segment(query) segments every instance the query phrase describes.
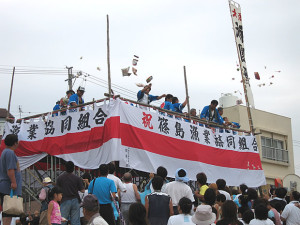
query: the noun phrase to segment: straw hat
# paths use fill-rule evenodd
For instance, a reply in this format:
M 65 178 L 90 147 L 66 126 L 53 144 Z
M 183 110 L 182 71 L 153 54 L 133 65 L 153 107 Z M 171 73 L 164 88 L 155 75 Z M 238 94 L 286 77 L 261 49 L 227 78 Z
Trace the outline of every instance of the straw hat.
M 192 217 L 192 222 L 198 225 L 209 225 L 215 222 L 216 218 L 215 212 L 214 214 L 212 211 L 212 207 L 208 205 L 199 205 L 196 210 L 195 214 Z
M 50 177 L 47 177 L 43 179 L 43 183 L 51 183 L 52 181 Z

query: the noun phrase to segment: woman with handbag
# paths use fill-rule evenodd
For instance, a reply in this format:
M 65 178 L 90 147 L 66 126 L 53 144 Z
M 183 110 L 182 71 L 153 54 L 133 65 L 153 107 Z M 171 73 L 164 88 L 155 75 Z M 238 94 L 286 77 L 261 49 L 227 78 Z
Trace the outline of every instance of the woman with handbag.
M 6 146 L 1 155 L 0 162 L 0 195 L 1 205 L 3 208 L 2 216 L 3 218 L 3 225 L 10 225 L 12 217 L 18 217 L 23 211 L 23 199 L 21 198 L 22 194 L 22 179 L 19 164 L 17 157 L 14 152 L 18 147 L 18 136 L 14 134 L 8 134 L 5 138 L 4 142 Z

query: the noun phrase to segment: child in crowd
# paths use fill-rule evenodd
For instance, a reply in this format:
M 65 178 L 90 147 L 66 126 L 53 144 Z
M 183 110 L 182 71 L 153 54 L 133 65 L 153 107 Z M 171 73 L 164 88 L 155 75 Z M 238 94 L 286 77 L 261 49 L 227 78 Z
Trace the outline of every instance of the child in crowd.
M 213 206 L 216 208 L 217 212 L 217 219 L 221 219 L 222 214 L 221 211 L 222 213 L 221 208 L 222 206 L 226 200 L 226 199 L 225 195 L 221 194 L 220 194 L 216 196 L 216 204 Z
M 252 210 L 249 209 L 245 211 L 242 215 L 242 219 L 239 220 L 244 224 L 242 225 L 249 225 L 250 221 L 254 219 L 254 214 Z
M 130 225 L 149 225 L 147 221 L 146 214 L 146 210 L 143 204 L 139 203 L 132 203 L 129 209 L 129 219 Z
M 33 217 L 31 221 L 31 225 L 39 225 L 39 221 L 40 217 L 39 215 L 39 211 L 35 210 L 34 213 Z
M 275 225 L 276 221 L 276 220 L 275 216 L 274 211 L 270 210 L 272 209 L 272 206 L 271 206 L 269 201 L 267 199 L 263 198 L 260 198 L 256 199 L 253 203 L 253 209 L 255 209 L 257 205 L 261 204 L 267 207 L 268 211 L 268 217 Z M 277 214 L 276 217 L 277 215 L 277 220 L 279 220 L 279 225 L 281 225 L 280 217 L 281 216 Z M 277 212 L 275 208 L 274 210 Z
M 209 187 L 206 185 L 207 179 L 206 175 L 204 174 L 206 173 L 198 173 L 196 176 L 197 182 L 198 188 L 199 186 L 199 191 L 195 191 L 195 193 L 194 193 L 197 198 L 202 202 L 204 202 L 204 195 L 206 191 Z
M 249 224 L 250 225 L 258 225 L 262 224 L 267 225 L 274 225 L 274 224 L 268 217 L 268 211 L 269 211 L 266 205 L 262 204 L 258 204 L 255 208 L 255 219 L 251 220 Z
M 248 187 L 247 185 L 243 184 L 241 184 L 239 188 L 239 194 L 236 195 L 234 199 L 233 197 L 233 201 L 238 205 L 236 206 L 241 207 L 240 203 L 239 202 L 239 196 L 243 195 L 247 195 L 246 194 Z
M 236 189 L 232 189 L 231 192 L 232 200 L 235 202 L 234 200 L 239 193 L 240 192 Z
M 145 203 L 146 210 L 147 214 L 147 217 L 151 225 L 167 225 L 169 217 L 173 215 L 173 206 L 172 201 L 170 196 L 166 194 L 161 192 L 161 189 L 163 185 L 163 180 L 164 179 L 159 176 L 155 176 L 152 181 L 153 189 L 154 187 L 154 192 L 146 196 Z
M 208 188 L 205 193 L 204 196 L 204 203 L 201 204 L 206 205 L 210 205 L 212 208 L 212 212 L 216 215 L 216 219 L 218 215 L 218 212 L 216 208 L 214 207 L 216 200 L 216 194 L 215 190 L 211 189 L 213 188 Z
M 82 180 L 85 188 L 85 192 L 83 193 L 79 191 L 78 192 L 79 196 L 82 202 L 84 198 L 84 197 L 88 195 L 88 188 L 92 178 L 90 173 L 89 175 L 89 173 L 87 173 L 87 172 L 82 175 Z M 86 225 L 87 223 L 87 222 L 84 217 L 83 213 L 83 209 L 81 206 L 80 211 L 80 221 L 81 225 Z
M 222 206 L 222 219 L 217 222 L 216 225 L 243 225 L 237 218 L 237 208 L 235 203 L 231 200 L 227 200 Z
M 240 195 L 239 198 L 239 203 L 240 207 L 238 209 L 238 217 L 241 218 L 242 218 L 243 213 L 248 210 L 251 209 L 248 204 L 248 196 L 246 195 Z
M 180 214 L 171 216 L 168 221 L 168 225 L 192 225 L 194 224 L 191 219 L 193 217 L 189 214 L 191 213 L 192 205 L 193 204 L 189 198 L 184 197 L 182 198 L 181 198 L 178 204 L 178 211 L 179 213 Z
M 165 192 L 165 188 L 167 183 L 169 183 L 169 181 L 167 179 L 168 172 L 165 167 L 161 166 L 159 166 L 156 171 L 156 175 L 162 177 L 164 181 L 163 185 L 161 189 L 162 192 Z M 154 176 L 153 172 L 152 174 L 151 172 L 149 176 L 150 177 L 150 181 L 148 183 L 145 188 L 145 190 L 149 190 L 150 188 L 151 192 L 155 192 L 154 191 L 152 184 L 152 180 Z
M 256 190 L 252 188 L 248 188 L 247 192 L 245 193 L 247 193 L 248 203 L 249 208 L 252 209 L 252 208 L 254 209 L 253 205 L 255 200 L 258 199 L 258 194 Z
M 55 186 L 56 187 L 53 187 L 49 194 L 49 198 L 51 201 L 49 202 L 48 209 L 48 213 L 47 217 L 48 221 L 48 225 L 54 225 L 61 224 L 62 220 L 61 214 L 60 207 L 58 202 L 60 202 L 62 198 L 62 191 L 59 187 Z

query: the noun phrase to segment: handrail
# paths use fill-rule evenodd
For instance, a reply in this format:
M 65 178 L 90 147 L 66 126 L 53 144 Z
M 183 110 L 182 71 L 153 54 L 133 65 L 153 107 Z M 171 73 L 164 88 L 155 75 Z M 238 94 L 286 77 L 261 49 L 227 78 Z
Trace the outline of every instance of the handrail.
M 60 112 L 64 112 L 68 110 L 82 107 L 87 105 L 91 105 L 97 103 L 102 102 L 109 99 L 108 95 L 109 96 L 106 92 L 105 94 L 106 98 L 101 99 L 89 102 L 75 106 L 70 107 L 58 110 L 56 110 L 49 112 L 38 114 L 31 116 L 26 117 L 19 119 L 15 121 L 19 123 L 23 120 L 26 120 L 36 118 L 50 114 L 54 114 Z M 119 95 L 117 95 L 113 97 L 116 98 L 120 98 L 121 100 L 130 102 L 139 105 L 151 108 L 160 112 L 164 112 L 170 115 L 174 115 L 174 116 L 189 120 L 190 120 L 187 116 L 184 116 L 184 114 L 164 109 L 163 109 L 159 107 L 135 101 L 130 99 L 124 98 Z M 252 132 L 246 130 L 235 128 L 231 128 L 224 126 L 226 125 L 221 125 L 216 123 L 201 119 L 198 117 L 191 116 L 191 120 L 195 121 L 199 123 L 204 125 L 216 127 L 228 130 L 231 130 L 250 134 Z M 5 119 L 9 122 L 14 122 L 14 119 L 10 118 Z
M 102 102 L 109 99 L 110 98 L 105 98 L 101 99 L 89 102 L 75 106 L 70 107 L 57 110 L 52 110 L 54 111 L 38 114 L 31 116 L 26 117 L 19 119 L 18 119 L 15 121 L 19 123 L 23 120 L 26 120 L 36 118 L 43 116 L 45 116 L 51 113 L 52 114 L 54 114 L 58 112 L 64 112 L 70 109 L 73 109 L 97 103 Z M 13 122 L 15 120 L 11 118 L 9 118 L 5 119 L 9 122 Z
M 151 108 L 155 109 L 153 110 L 157 110 L 160 112 L 165 112 L 172 115 L 177 116 L 181 118 L 189 120 L 189 118 L 185 116 L 181 113 L 176 112 L 164 109 L 161 108 L 156 106 L 150 105 L 135 101 L 125 98 L 118 96 L 114 96 L 120 98 L 121 100 L 126 101 L 133 103 Z M 217 127 L 224 129 L 236 131 L 238 132 L 251 133 L 250 131 L 234 128 L 229 128 L 223 125 L 218 124 L 214 122 L 210 122 L 206 120 L 201 119 L 197 117 L 191 116 L 191 120 L 193 120 L 200 123 L 204 125 L 209 125 Z M 107 92 L 103 95 L 108 96 Z

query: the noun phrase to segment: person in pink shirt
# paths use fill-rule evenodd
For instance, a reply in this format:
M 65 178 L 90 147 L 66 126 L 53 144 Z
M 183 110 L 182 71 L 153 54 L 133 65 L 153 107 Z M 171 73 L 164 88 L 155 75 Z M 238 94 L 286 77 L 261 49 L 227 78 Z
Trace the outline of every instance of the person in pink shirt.
M 65 220 L 61 215 L 60 207 L 58 202 L 60 202 L 62 198 L 62 191 L 59 187 L 55 186 L 57 187 L 53 187 L 49 194 L 49 199 L 51 199 L 48 206 L 48 212 L 47 217 L 48 221 L 48 225 L 56 225 L 61 224 L 62 221 Z

